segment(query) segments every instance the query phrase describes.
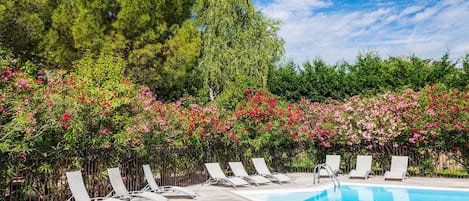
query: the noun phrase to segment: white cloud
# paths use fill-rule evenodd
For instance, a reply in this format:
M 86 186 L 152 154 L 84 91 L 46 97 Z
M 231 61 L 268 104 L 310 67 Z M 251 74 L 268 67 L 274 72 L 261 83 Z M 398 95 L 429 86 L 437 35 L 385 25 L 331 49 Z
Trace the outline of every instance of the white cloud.
M 309 17 L 314 9 L 322 8 L 330 6 L 332 4 L 327 2 L 319 0 L 275 0 L 267 6 L 261 7 L 260 6 L 260 10 L 272 18 L 282 20 L 286 20 L 294 18 L 298 18 Z
M 275 0 L 270 3 L 259 7 L 267 16 L 284 21 L 279 34 L 286 42 L 287 59 L 293 59 L 298 63 L 302 63 L 307 60 L 320 57 L 330 64 L 343 60 L 354 63 L 357 53 L 365 51 L 377 51 L 382 57 L 414 54 L 424 58 L 439 58 L 445 52 L 449 50 L 452 56 L 461 56 L 469 50 L 469 40 L 467 36 L 469 32 L 469 1 L 459 0 L 453 0 L 439 1 L 433 4 L 413 2 L 402 5 L 400 1 L 396 0 L 382 5 L 352 6 L 353 10 L 342 9 L 340 4 L 334 4 L 330 1 L 310 0 Z

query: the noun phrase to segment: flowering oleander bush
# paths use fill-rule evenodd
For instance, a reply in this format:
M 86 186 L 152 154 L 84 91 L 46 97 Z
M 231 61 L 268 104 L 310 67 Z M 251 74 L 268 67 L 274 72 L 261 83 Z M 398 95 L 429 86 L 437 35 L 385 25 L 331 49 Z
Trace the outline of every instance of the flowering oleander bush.
M 402 143 L 394 140 L 406 129 L 408 123 L 403 118 L 410 109 L 419 107 L 417 102 L 418 94 L 410 90 L 405 90 L 402 94 L 390 93 L 385 94 L 372 98 L 367 98 L 353 97 L 342 102 L 331 100 L 325 103 L 312 103 L 306 99 L 300 102 L 301 107 L 308 113 L 310 121 L 314 119 L 314 126 L 311 126 L 310 136 L 318 141 L 320 146 L 329 147 L 336 145 L 347 145 L 351 147 L 360 147 L 370 149 L 377 146 L 391 145 L 395 147 Z
M 463 158 L 467 160 L 469 152 L 469 104 L 468 100 L 469 96 L 468 91 L 461 91 L 447 88 L 440 85 L 432 85 L 421 90 L 419 99 L 420 107 L 412 111 L 412 115 L 408 117 L 408 121 L 412 123 L 408 128 L 409 144 L 417 148 L 421 153 L 430 152 L 434 150 L 445 150 L 457 152 L 456 156 L 463 162 Z

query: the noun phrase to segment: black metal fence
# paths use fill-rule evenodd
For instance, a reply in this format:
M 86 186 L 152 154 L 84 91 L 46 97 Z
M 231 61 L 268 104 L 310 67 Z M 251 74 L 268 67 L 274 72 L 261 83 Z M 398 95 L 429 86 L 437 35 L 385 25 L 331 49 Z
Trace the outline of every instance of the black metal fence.
M 250 159 L 254 157 L 264 157 L 270 167 L 276 171 L 295 173 L 311 173 L 316 164 L 323 163 L 327 154 L 341 154 L 341 167 L 346 174 L 355 167 L 356 156 L 360 154 L 373 155 L 373 169 L 376 174 L 383 174 L 385 170 L 389 170 L 392 155 L 404 155 L 409 156 L 409 166 L 408 170 L 411 176 L 463 178 L 468 178 L 467 162 L 459 159 L 458 153 L 448 152 L 421 153 L 411 150 L 392 148 L 383 148 L 371 150 L 353 150 L 341 147 L 330 148 L 272 149 L 257 150 L 218 146 L 217 148 L 207 146 L 199 148 L 179 147 L 165 147 L 159 146 L 136 151 L 111 149 L 74 151 L 34 152 L 18 164 L 4 189 L 0 189 L 0 200 L 29 200 L 33 201 L 52 200 L 66 200 L 71 196 L 65 176 L 65 171 L 81 170 L 90 196 L 95 197 L 104 196 L 112 189 L 108 181 L 106 168 L 119 167 L 123 178 L 129 190 L 137 190 L 143 188 L 146 184 L 143 174 L 142 164 L 149 164 L 154 172 L 155 178 L 160 185 L 173 185 L 184 186 L 203 183 L 208 178 L 203 164 L 207 162 L 218 162 L 229 176 L 230 172 L 226 164 L 230 161 L 242 161 L 249 173 L 254 173 L 254 169 Z

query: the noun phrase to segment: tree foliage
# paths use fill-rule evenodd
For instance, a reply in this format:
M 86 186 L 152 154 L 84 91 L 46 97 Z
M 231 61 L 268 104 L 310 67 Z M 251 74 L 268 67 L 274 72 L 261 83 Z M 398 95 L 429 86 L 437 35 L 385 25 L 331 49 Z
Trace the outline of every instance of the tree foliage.
M 469 81 L 467 60 L 468 56 L 462 57 L 460 63 L 449 59 L 449 54 L 445 53 L 439 60 L 425 60 L 415 56 L 405 57 L 390 57 L 386 59 L 382 59 L 378 54 L 371 52 L 359 54 L 355 64 L 345 63 L 338 63 L 334 65 L 327 65 L 320 59 L 305 62 L 302 67 L 291 68 L 296 64 L 290 63 L 281 65 L 272 71 L 268 86 L 270 91 L 286 100 L 294 102 L 298 101 L 302 98 L 308 98 L 314 101 L 324 101 L 330 98 L 340 100 L 357 95 L 375 96 L 375 95 L 391 91 L 399 91 L 406 88 L 417 90 L 434 83 L 439 83 L 444 84 L 449 87 L 461 90 L 467 88 Z
M 203 95 L 213 100 L 223 92 L 231 93 L 225 89 L 234 86 L 244 88 L 249 84 L 260 87 L 265 88 L 267 84 L 267 80 L 269 69 L 273 67 L 275 63 L 280 57 L 283 51 L 283 42 L 276 35 L 279 29 L 278 22 L 270 20 L 256 11 L 251 1 L 229 0 L 225 1 L 209 0 L 198 0 L 196 8 L 197 22 L 198 26 L 201 30 L 202 43 L 200 60 L 196 70 L 200 74 L 203 85 Z
M 191 19 L 194 0 L 156 0 L 134 1 L 125 0 L 55 1 L 8 0 L 0 2 L 0 45 L 14 50 L 14 54 L 25 60 L 34 60 L 37 64 L 41 64 L 50 69 L 58 69 L 62 68 L 74 71 L 77 66 L 71 65 L 84 58 L 97 58 L 104 52 L 112 51 L 125 60 L 126 74 L 141 84 L 145 84 L 168 100 L 174 100 L 187 93 L 195 93 L 191 82 L 192 70 L 196 64 L 200 49 L 200 43 L 199 31 Z

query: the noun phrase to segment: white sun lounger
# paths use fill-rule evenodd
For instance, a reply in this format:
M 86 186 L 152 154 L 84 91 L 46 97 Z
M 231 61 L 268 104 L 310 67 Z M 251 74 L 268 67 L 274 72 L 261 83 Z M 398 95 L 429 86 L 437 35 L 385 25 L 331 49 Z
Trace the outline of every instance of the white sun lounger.
M 119 168 L 109 168 L 108 171 L 110 181 L 113 188 L 113 192 L 111 192 L 112 197 L 117 198 L 142 198 L 147 200 L 156 201 L 167 201 L 168 199 L 161 195 L 153 192 L 135 191 L 129 192 L 126 187 L 122 179 L 121 174 Z
M 371 171 L 372 160 L 372 156 L 358 155 L 357 158 L 356 165 L 356 169 L 351 170 L 349 174 L 349 178 L 362 178 L 367 179 L 370 174 L 374 174 L 372 170 Z
M 392 156 L 391 165 L 390 171 L 386 171 L 384 175 L 384 179 L 396 179 L 401 180 L 403 181 L 407 175 L 408 160 L 408 156 Z
M 252 158 L 252 161 L 257 172 L 257 174 L 265 177 L 273 181 L 279 182 L 280 184 L 283 182 L 292 181 L 289 177 L 284 174 L 280 173 L 275 173 L 277 172 L 272 173 L 268 168 L 264 159 L 265 158 Z
M 141 190 L 144 191 L 148 191 L 158 193 L 165 193 L 169 192 L 173 193 L 186 195 L 195 198 L 199 195 L 193 191 L 192 190 L 177 186 L 159 186 L 156 182 L 153 176 L 150 166 L 146 163 L 143 167 L 145 178 L 146 179 L 148 184 Z
M 253 183 L 257 185 L 262 184 L 271 183 L 271 181 L 262 176 L 258 175 L 249 175 L 246 171 L 242 163 L 243 162 L 229 162 L 229 165 L 233 173 L 236 177 L 239 177 L 249 182 L 249 183 Z
M 72 198 L 76 201 L 92 201 L 96 200 L 109 201 L 121 201 L 120 199 L 112 198 L 98 197 L 94 198 L 90 198 L 85 186 L 81 172 L 82 171 L 75 171 L 71 172 L 66 172 L 66 175 L 70 190 L 71 190 L 72 195 L 73 196 L 66 201 L 68 201 L 72 200 Z
M 343 172 L 340 169 L 340 155 L 326 155 L 326 160 L 325 164 L 327 164 L 332 170 L 331 174 L 336 175 Z M 330 176 L 326 170 L 321 168 L 319 172 L 319 176 Z
M 235 190 L 237 186 L 250 185 L 249 183 L 242 179 L 238 177 L 227 177 L 222 170 L 219 164 L 220 163 L 205 163 L 205 166 L 208 172 L 210 177 L 205 183 L 220 184 L 231 185 Z

